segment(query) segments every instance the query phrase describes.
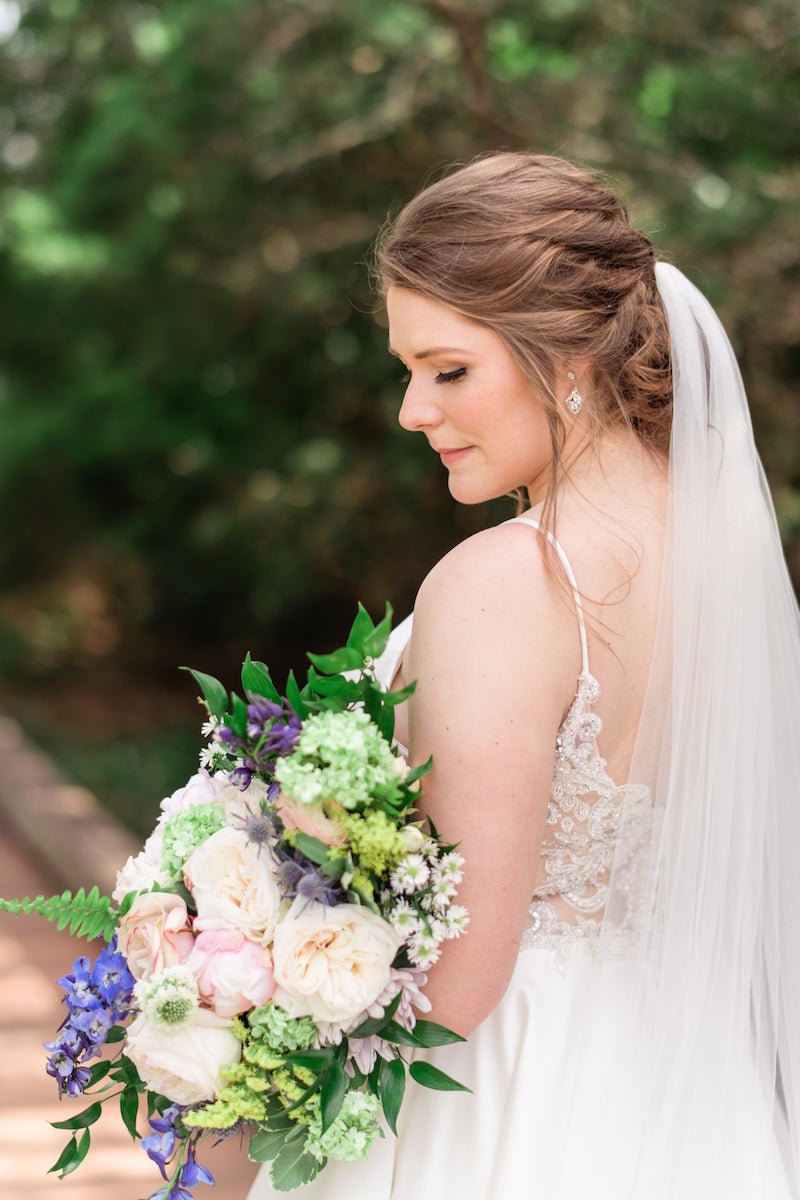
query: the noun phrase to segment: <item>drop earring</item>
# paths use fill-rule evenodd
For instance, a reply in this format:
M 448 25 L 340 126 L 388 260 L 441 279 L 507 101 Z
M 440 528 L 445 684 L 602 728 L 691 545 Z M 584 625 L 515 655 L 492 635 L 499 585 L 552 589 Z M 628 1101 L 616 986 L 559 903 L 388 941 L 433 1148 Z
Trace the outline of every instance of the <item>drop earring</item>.
M 577 415 L 581 410 L 583 406 L 583 399 L 578 389 L 576 378 L 574 372 L 569 371 L 567 376 L 572 384 L 572 390 L 565 402 L 565 406 L 573 415 Z

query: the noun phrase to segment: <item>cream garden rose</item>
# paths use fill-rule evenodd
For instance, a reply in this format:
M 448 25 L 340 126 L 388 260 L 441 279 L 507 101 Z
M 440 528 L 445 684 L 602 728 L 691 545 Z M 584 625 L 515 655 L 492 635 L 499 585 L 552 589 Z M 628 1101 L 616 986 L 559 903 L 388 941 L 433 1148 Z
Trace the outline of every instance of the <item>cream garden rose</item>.
M 146 1086 L 181 1105 L 190 1105 L 212 1100 L 226 1083 L 220 1074 L 220 1067 L 236 1064 L 241 1059 L 241 1043 L 233 1034 L 231 1021 L 203 1008 L 196 1010 L 190 1019 L 174 1027 L 149 1019 L 141 1013 L 132 1023 L 127 1033 L 125 1052 L 134 1064 Z
M 189 918 L 185 900 L 171 892 L 157 892 L 138 895 L 128 912 L 120 919 L 117 929 L 117 948 L 125 957 L 130 971 L 137 980 L 149 979 L 167 967 L 186 961 L 193 947 L 194 937 L 189 926 Z
M 270 853 L 249 842 L 243 830 L 227 827 L 212 834 L 184 863 L 185 880 L 193 895 L 197 910 L 194 926 L 195 931 L 236 929 L 251 941 L 269 944 L 277 922 L 282 898 L 272 874 Z
M 273 947 L 273 967 L 276 985 L 273 999 L 294 1017 L 309 1015 L 316 1021 L 345 1026 L 367 1009 L 383 991 L 391 977 L 391 963 L 403 939 L 381 918 L 362 906 L 346 904 L 326 908 L 298 897 L 276 929 Z

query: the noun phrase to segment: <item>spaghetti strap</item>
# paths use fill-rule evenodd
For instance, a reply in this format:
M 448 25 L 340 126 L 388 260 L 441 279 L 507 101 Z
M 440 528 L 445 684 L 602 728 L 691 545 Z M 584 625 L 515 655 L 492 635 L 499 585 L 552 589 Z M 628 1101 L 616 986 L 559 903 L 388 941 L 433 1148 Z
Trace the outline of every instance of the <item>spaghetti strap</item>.
M 579 626 L 582 656 L 582 674 L 589 675 L 588 647 L 583 608 L 574 573 L 565 552 L 559 543 L 550 532 L 544 530 L 536 519 L 521 514 L 505 523 L 523 523 L 536 529 L 541 535 L 545 536 L 559 557 L 572 590 Z

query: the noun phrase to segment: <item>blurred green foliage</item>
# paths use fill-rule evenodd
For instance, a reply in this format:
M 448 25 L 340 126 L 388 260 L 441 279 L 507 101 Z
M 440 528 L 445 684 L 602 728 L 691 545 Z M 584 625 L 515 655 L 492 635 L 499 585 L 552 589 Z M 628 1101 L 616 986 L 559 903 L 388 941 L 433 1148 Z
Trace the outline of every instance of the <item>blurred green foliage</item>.
M 283 670 L 303 646 L 325 649 L 348 627 L 358 597 L 377 613 L 388 596 L 404 611 L 426 569 L 448 546 L 502 511 L 454 510 L 439 469 L 422 446 L 393 427 L 402 391 L 364 263 L 377 228 L 439 165 L 502 146 L 563 154 L 605 171 L 657 244 L 711 295 L 735 342 L 754 404 L 757 430 L 793 557 L 800 518 L 800 236 L 800 9 L 791 0 L 357 0 L 3 0 L 0 9 L 0 476 L 0 662 L 10 677 L 80 668 L 90 684 L 92 663 L 158 670 L 182 660 L 230 673 L 248 647 Z

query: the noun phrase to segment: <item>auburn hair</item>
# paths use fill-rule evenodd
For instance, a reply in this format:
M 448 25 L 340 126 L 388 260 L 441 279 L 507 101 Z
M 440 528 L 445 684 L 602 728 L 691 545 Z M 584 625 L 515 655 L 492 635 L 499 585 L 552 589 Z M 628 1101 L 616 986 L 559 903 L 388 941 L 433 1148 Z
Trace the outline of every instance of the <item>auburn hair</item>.
M 652 452 L 667 456 L 671 429 L 672 389 L 668 326 L 655 281 L 655 252 L 646 234 L 632 227 L 625 207 L 593 174 L 557 157 L 504 152 L 481 156 L 422 190 L 382 231 L 376 247 L 374 264 L 379 289 L 384 296 L 391 286 L 403 287 L 440 303 L 501 335 L 531 384 L 546 413 L 554 452 L 545 501 L 544 523 L 554 521 L 556 488 L 561 472 L 565 430 L 561 414 L 564 397 L 554 393 L 557 369 L 585 359 L 590 365 L 580 385 L 587 403 L 580 418 L 595 435 L 614 426 L 628 427 Z

